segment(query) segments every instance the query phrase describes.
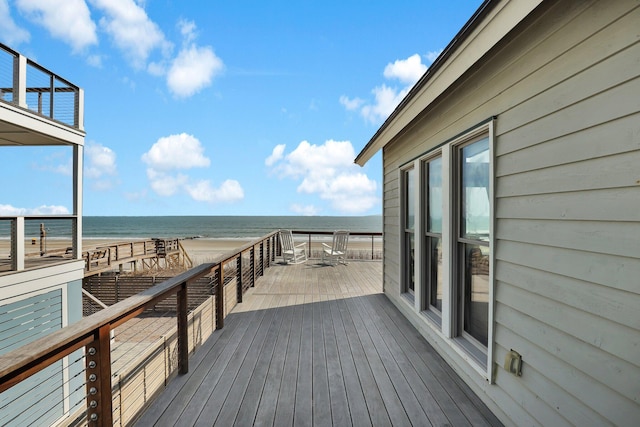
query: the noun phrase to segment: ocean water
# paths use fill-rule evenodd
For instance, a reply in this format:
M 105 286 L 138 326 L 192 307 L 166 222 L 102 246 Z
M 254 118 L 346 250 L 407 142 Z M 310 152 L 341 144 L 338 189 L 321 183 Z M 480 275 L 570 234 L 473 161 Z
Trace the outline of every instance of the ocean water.
M 84 216 L 83 221 L 83 237 L 112 239 L 137 238 L 258 238 L 274 230 L 281 229 L 320 231 L 330 231 L 345 229 L 354 232 L 382 232 L 382 216 L 341 217 L 333 216 L 147 216 L 143 217 L 101 216 Z
M 153 216 L 128 217 L 124 216 L 84 216 L 83 221 L 83 238 L 119 240 L 145 238 L 214 238 L 237 239 L 258 238 L 276 229 L 288 229 L 310 231 L 331 231 L 345 229 L 354 232 L 382 232 L 382 216 L 339 217 L 333 216 Z M 44 228 L 48 239 L 68 239 L 71 235 L 71 223 L 70 219 L 30 218 L 26 217 L 25 222 L 25 238 L 39 238 L 41 223 Z M 11 221 L 7 220 L 0 220 L 0 240 L 11 240 Z

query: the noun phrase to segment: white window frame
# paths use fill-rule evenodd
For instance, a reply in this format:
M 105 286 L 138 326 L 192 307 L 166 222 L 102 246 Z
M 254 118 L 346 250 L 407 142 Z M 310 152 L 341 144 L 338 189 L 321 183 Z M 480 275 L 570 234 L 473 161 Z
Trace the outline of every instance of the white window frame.
M 447 254 L 449 265 L 445 267 L 448 274 L 448 295 L 446 321 L 444 311 L 443 318 L 442 332 L 448 337 L 453 339 L 454 347 L 459 354 L 487 380 L 493 382 L 492 367 L 494 363 L 494 328 L 495 294 L 494 264 L 495 256 L 495 179 L 494 120 L 479 126 L 455 139 L 443 147 L 443 164 L 446 152 L 448 170 L 446 194 L 443 181 L 443 193 L 449 196 L 443 214 L 448 220 L 446 237 L 447 243 L 446 253 L 443 243 L 443 253 Z M 457 307 L 458 248 L 458 229 L 459 225 L 457 196 L 459 189 L 457 184 L 459 171 L 456 152 L 461 147 L 470 143 L 484 135 L 488 135 L 489 143 L 489 191 L 490 195 L 489 202 L 490 215 L 489 232 L 489 295 L 487 343 L 486 348 L 478 347 L 477 343 L 458 332 L 459 313 Z M 445 307 L 443 297 L 443 312 Z M 443 218 L 443 231 L 445 226 Z
M 494 341 L 495 281 L 494 277 L 495 243 L 495 182 L 494 119 L 491 119 L 403 165 L 399 169 L 400 197 L 399 252 L 401 257 L 400 278 L 400 293 L 416 312 L 424 317 L 427 326 L 449 344 L 451 349 L 457 354 L 486 380 L 493 383 L 492 367 L 494 363 Z M 458 214 L 457 188 L 458 158 L 455 151 L 488 133 L 489 143 L 489 190 L 490 194 L 489 255 L 489 294 L 487 346 L 480 346 L 479 351 L 473 340 L 458 332 L 457 286 Z M 443 287 L 442 308 L 440 313 L 430 309 L 427 292 L 426 278 L 427 270 L 423 265 L 425 251 L 429 250 L 426 246 L 426 226 L 427 204 L 425 183 L 426 163 L 439 157 L 442 159 L 442 280 Z M 413 195 L 415 216 L 414 233 L 415 280 L 413 294 L 407 293 L 406 248 L 405 222 L 407 201 L 406 172 L 413 169 L 415 182 Z
M 420 186 L 419 180 L 420 170 L 413 162 L 399 170 L 400 196 L 400 201 L 401 205 L 400 210 L 400 243 L 399 253 L 401 257 L 400 270 L 400 294 L 412 301 L 419 301 L 419 295 L 418 276 L 419 263 L 415 261 L 419 255 L 419 244 L 416 238 L 419 228 L 419 220 L 421 217 L 421 212 L 419 208 L 419 200 L 417 200 L 418 193 Z M 408 230 L 406 222 L 407 216 L 407 196 L 408 192 L 407 183 L 407 172 L 413 171 L 414 186 L 412 195 L 413 199 L 414 225 L 413 231 L 414 241 L 414 290 L 409 290 L 409 280 L 407 268 L 407 237 Z
M 442 150 L 439 150 L 419 159 L 420 165 L 420 184 L 419 188 L 421 209 L 420 214 L 420 254 L 421 254 L 419 271 L 420 301 L 418 308 L 428 319 L 434 323 L 437 328 L 441 328 L 443 312 L 445 309 L 445 300 L 446 288 L 448 277 L 445 273 L 445 264 L 448 254 L 445 250 L 445 238 L 448 230 L 444 228 L 445 224 L 445 207 L 446 193 L 444 191 L 445 180 L 444 173 L 448 166 L 444 161 Z M 427 216 L 430 209 L 426 185 L 428 170 L 427 164 L 439 158 L 442 165 L 441 176 L 442 188 L 442 204 L 440 208 L 442 217 L 441 232 L 440 231 L 443 259 L 443 269 L 441 277 L 443 287 L 442 310 L 439 311 L 430 305 L 430 287 L 428 283 L 430 279 L 428 270 L 426 267 L 426 258 L 430 251 L 427 242 Z

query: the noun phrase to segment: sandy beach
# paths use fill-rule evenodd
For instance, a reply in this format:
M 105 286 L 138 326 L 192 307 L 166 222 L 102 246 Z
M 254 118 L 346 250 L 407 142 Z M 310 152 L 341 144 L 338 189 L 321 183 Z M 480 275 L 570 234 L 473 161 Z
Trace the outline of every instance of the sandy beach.
M 220 238 L 208 239 L 185 239 L 180 242 L 195 265 L 210 261 L 222 254 L 232 251 L 250 242 L 250 239 L 228 239 Z M 349 240 L 349 251 L 356 254 L 358 258 L 370 258 L 371 250 L 371 238 L 356 238 Z M 138 241 L 143 239 L 118 240 L 98 239 L 83 239 L 83 251 L 125 242 Z M 62 251 L 71 246 L 71 241 L 64 239 L 47 239 L 46 244 L 46 252 Z M 331 236 L 313 236 L 311 243 L 311 254 L 320 254 L 322 242 L 331 244 Z M 40 249 L 39 238 L 33 245 L 31 238 L 25 240 L 25 255 L 39 255 Z M 0 240 L 0 257 L 8 257 L 10 250 L 10 240 Z M 379 255 L 382 251 L 382 239 L 378 237 L 374 239 L 374 252 Z M 308 236 L 295 236 L 296 243 L 308 242 Z

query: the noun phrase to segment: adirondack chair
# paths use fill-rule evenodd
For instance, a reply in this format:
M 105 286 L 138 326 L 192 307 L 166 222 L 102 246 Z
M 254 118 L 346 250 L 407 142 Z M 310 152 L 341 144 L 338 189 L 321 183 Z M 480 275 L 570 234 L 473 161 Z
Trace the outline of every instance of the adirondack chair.
M 322 242 L 323 247 L 322 258 L 322 263 L 326 263 L 326 259 L 330 265 L 334 265 L 338 263 L 347 264 L 346 259 L 347 247 L 349 235 L 349 231 L 334 231 L 332 245 L 330 246 Z
M 307 259 L 306 243 L 295 244 L 291 230 L 280 230 L 279 234 L 282 250 L 282 257 L 285 264 L 289 262 L 293 264 L 304 263 Z

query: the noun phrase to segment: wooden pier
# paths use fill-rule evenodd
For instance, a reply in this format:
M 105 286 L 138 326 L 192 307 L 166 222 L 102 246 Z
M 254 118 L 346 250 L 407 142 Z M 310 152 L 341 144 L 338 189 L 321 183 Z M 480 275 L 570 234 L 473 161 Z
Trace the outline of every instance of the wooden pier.
M 115 243 L 83 251 L 83 258 L 85 262 L 85 277 L 113 270 L 122 271 L 125 265 L 129 264 L 133 272 L 142 271 L 152 272 L 164 269 L 191 268 L 192 264 L 191 260 L 178 239 L 151 239 L 138 241 Z

